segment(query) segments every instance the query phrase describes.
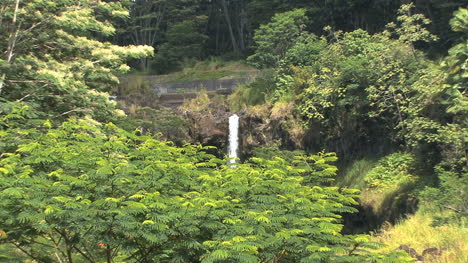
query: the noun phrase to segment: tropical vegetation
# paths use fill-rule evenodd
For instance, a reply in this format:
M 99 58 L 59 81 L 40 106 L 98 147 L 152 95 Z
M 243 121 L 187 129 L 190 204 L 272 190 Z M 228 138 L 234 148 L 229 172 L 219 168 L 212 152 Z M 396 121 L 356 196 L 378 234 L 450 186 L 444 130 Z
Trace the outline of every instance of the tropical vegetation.
M 415 262 L 467 262 L 466 233 L 468 177 L 467 139 L 468 135 L 468 11 L 461 1 L 401 1 L 170 0 L 144 1 L 40 0 L 3 0 L 0 4 L 0 218 L 0 262 L 205 262 Z M 143 80 L 149 73 L 170 74 L 159 77 L 167 82 L 201 81 L 249 76 L 252 80 L 227 96 L 203 91 L 177 109 L 158 106 L 158 95 Z M 241 158 L 228 166 L 223 143 L 201 138 L 196 130 L 215 127 L 219 138 L 227 128 L 221 119 L 236 111 L 243 121 Z

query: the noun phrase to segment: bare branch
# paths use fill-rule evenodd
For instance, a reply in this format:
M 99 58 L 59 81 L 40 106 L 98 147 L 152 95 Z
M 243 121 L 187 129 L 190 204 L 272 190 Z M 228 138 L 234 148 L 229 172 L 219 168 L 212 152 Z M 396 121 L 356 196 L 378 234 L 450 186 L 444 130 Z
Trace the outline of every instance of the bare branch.
M 76 112 L 85 112 L 88 110 L 82 109 L 72 109 L 74 110 L 70 110 L 55 116 L 54 118 L 57 118 L 71 113 Z
M 57 253 L 56 251 L 54 254 L 59 262 L 59 263 L 63 263 L 63 262 Z
M 16 25 L 17 15 L 19 7 L 19 0 L 16 0 L 12 23 L 12 27 L 8 41 L 7 51 L 6 56 L 6 62 L 9 63 L 11 62 L 11 58 L 12 58 L 15 45 L 19 30 L 20 26 L 15 29 Z M 0 78 L 0 97 L 2 92 L 2 91 L 4 84 L 4 79 L 6 78 L 6 74 L 4 72 Z
M 13 242 L 10 243 L 12 244 L 25 254 L 31 258 L 39 262 L 40 262 L 40 260 L 29 252 L 20 246 L 20 245 Z
M 97 262 L 94 260 L 80 249 L 75 245 L 73 245 L 73 248 L 90 262 L 93 263 Z

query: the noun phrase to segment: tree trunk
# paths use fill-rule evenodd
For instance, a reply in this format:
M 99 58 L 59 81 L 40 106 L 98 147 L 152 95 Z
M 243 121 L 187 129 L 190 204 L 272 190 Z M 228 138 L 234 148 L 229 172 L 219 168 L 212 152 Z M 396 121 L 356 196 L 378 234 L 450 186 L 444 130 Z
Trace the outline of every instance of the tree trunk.
M 235 38 L 231 22 L 227 5 L 226 0 L 221 0 L 222 8 L 223 6 L 223 11 L 229 31 L 232 45 L 233 47 L 234 52 L 238 52 L 238 47 L 237 42 Z
M 112 250 L 110 246 L 111 245 L 107 245 L 106 252 L 107 263 L 111 263 L 113 262 L 112 257 Z
M 131 13 L 132 17 L 138 18 L 136 24 L 137 28 L 132 32 L 131 37 L 135 45 L 146 45 L 154 47 L 158 36 L 157 31 L 160 25 L 165 18 L 167 7 L 165 2 L 159 3 L 154 3 L 142 1 L 135 4 Z M 143 71 L 148 71 L 150 59 L 146 57 L 139 59 L 140 69 Z M 148 16 L 148 15 L 153 12 L 156 15 Z
M 245 9 L 244 3 L 245 2 L 241 1 L 239 3 L 239 20 L 238 24 L 239 28 L 238 30 L 239 40 L 239 46 L 241 51 L 243 51 L 246 49 L 245 38 L 245 31 L 247 23 L 247 15 Z
M 16 44 L 16 40 L 18 36 L 19 27 L 16 26 L 17 16 L 19 5 L 20 0 L 16 0 L 15 7 L 13 15 L 12 23 L 8 43 L 6 55 L 6 63 L 10 63 L 12 59 L 15 45 Z M 6 76 L 6 72 L 5 74 L 4 72 L 0 78 L 0 97 L 1 95 L 4 84 Z

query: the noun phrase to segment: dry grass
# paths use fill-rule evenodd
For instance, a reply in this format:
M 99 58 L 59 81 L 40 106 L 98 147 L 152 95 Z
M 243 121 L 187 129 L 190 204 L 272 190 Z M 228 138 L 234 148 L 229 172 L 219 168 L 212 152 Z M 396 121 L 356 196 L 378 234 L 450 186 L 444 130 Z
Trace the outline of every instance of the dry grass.
M 374 235 L 374 240 L 389 245 L 382 250 L 388 251 L 397 248 L 401 245 L 405 244 L 414 249 L 420 254 L 427 248 L 436 248 L 443 251 L 440 255 L 431 258 L 427 257 L 424 262 L 443 263 L 464 263 L 468 262 L 468 235 L 467 228 L 459 225 L 448 225 L 435 227 L 431 226 L 432 220 L 432 216 L 428 214 L 418 213 L 409 217 L 394 226 L 387 224 L 378 234 Z
M 276 120 L 293 118 L 294 103 L 292 102 L 276 102 L 271 110 L 271 119 Z
M 190 100 L 186 100 L 184 104 L 180 106 L 180 109 L 184 111 L 199 112 L 210 112 L 211 110 L 209 106 L 211 101 L 207 91 L 205 90 L 201 90 L 195 98 Z
M 264 120 L 266 120 L 270 118 L 270 107 L 266 104 L 260 104 L 262 105 L 257 105 L 246 108 L 246 111 L 248 115 L 260 118 Z

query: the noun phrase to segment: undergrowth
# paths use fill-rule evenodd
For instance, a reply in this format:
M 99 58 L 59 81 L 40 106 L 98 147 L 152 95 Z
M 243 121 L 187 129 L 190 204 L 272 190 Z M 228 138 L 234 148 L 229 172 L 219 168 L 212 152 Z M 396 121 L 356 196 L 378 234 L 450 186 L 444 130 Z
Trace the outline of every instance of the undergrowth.
M 381 242 L 389 245 L 381 250 L 383 251 L 391 251 L 397 248 L 402 244 L 414 249 L 420 256 L 425 249 L 436 248 L 437 252 L 425 256 L 424 262 L 443 263 L 463 263 L 468 262 L 468 232 L 466 226 L 462 224 L 452 224 L 440 226 L 433 226 L 433 214 L 426 213 L 421 211 L 405 219 L 394 225 L 387 224 L 377 233 L 373 237 L 374 241 Z
M 345 187 L 354 188 L 362 190 L 366 187 L 364 179 L 367 174 L 370 170 L 376 166 L 377 162 L 376 158 L 365 158 L 363 159 L 354 161 L 352 164 L 345 168 L 343 172 L 338 176 L 336 181 L 337 185 L 341 187 Z

